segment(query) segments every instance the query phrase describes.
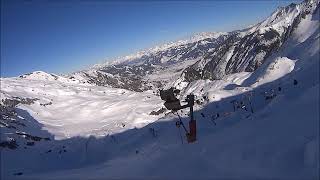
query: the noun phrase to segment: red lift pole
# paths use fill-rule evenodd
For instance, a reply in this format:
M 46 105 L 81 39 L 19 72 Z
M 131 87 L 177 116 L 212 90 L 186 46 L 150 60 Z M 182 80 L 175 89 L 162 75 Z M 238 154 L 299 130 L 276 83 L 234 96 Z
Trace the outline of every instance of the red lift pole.
M 191 95 L 191 94 L 187 96 L 188 104 L 188 105 L 190 108 L 190 114 L 189 129 L 189 133 L 187 137 L 188 137 L 188 142 L 191 143 L 195 141 L 196 141 L 196 120 L 194 119 L 193 112 L 194 99 L 194 95 Z

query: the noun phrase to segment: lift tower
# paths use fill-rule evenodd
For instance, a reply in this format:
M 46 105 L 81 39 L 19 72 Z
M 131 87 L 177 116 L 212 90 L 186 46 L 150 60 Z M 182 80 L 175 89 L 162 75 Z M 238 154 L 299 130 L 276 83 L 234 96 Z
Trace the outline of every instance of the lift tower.
M 171 89 L 164 90 L 160 90 L 160 95 L 161 99 L 165 101 L 164 105 L 168 110 L 172 110 L 173 112 L 186 108 L 190 107 L 190 112 L 189 131 L 186 135 L 187 137 L 188 143 L 191 143 L 196 141 L 196 121 L 194 118 L 193 112 L 194 100 L 194 95 L 192 94 L 187 95 L 185 101 L 188 104 L 181 106 L 180 101 L 175 97 L 175 93 L 173 88 L 169 88 Z

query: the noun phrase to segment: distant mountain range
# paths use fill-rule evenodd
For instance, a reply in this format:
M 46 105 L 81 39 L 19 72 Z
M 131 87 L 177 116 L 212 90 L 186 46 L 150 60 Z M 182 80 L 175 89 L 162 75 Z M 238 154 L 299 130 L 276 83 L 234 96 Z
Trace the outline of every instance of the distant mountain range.
M 167 83 L 171 84 L 180 79 L 179 81 L 189 82 L 200 79 L 223 79 L 225 75 L 238 72 L 253 72 L 265 62 L 267 58 L 276 53 L 283 47 L 288 38 L 292 36 L 293 32 L 307 15 L 314 14 L 319 11 L 319 0 L 307 0 L 299 4 L 291 4 L 285 7 L 279 8 L 263 21 L 246 29 L 225 33 L 218 32 L 206 33 L 201 33 L 194 36 L 187 40 L 183 40 L 162 45 L 131 55 L 119 58 L 113 61 L 96 65 L 89 70 L 85 70 L 68 75 L 71 78 L 78 78 L 95 85 L 121 88 L 136 91 L 143 91 L 151 89 L 164 87 Z M 176 76 L 169 79 L 164 78 L 152 78 L 156 74 L 164 74 L 168 72 Z

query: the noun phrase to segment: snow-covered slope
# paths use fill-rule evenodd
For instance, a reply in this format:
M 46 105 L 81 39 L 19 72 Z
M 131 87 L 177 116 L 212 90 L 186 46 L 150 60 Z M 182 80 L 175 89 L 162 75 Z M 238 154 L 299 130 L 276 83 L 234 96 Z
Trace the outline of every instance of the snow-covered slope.
M 317 19 L 319 15 L 319 1 L 317 0 L 313 1 L 309 0 L 298 4 L 290 4 L 289 6 L 280 8 L 264 21 L 250 28 L 228 34 L 225 40 L 220 42 L 212 51 L 212 53 L 207 54 L 206 57 L 187 68 L 184 72 L 184 80 L 191 81 L 198 79 L 221 79 L 227 74 L 244 71 L 249 72 L 255 71 L 259 67 L 266 62 L 267 59 L 278 52 L 284 46 L 288 46 L 287 40 L 295 36 L 299 31 L 295 31 L 298 27 L 308 29 L 311 31 L 303 33 L 306 37 L 316 30 L 319 25 L 319 21 Z M 304 26 L 307 22 L 312 22 L 308 28 L 308 26 Z M 311 17 L 313 20 L 309 21 Z
M 2 149 L 2 159 L 5 163 L 3 171 L 5 177 L 21 179 L 85 179 L 89 177 L 95 179 L 118 178 L 122 179 L 133 178 L 149 178 L 153 177 L 168 178 L 243 178 L 247 179 L 268 178 L 278 178 L 317 179 L 319 166 L 319 77 L 314 75 L 319 74 L 319 59 L 313 59 L 308 66 L 303 65 L 280 77 L 278 71 L 287 72 L 287 65 L 272 69 L 268 69 L 268 73 L 259 76 L 263 84 L 248 86 L 241 86 L 251 75 L 247 73 L 241 73 L 228 76 L 227 80 L 210 81 L 200 80 L 193 82 L 185 93 L 193 92 L 199 97 L 206 96 L 203 102 L 196 105 L 195 116 L 197 120 L 198 132 L 198 141 L 193 144 L 187 144 L 183 131 L 175 126 L 176 116 L 169 114 L 155 122 L 143 127 L 147 117 L 143 117 L 144 113 L 151 110 L 154 104 L 161 105 L 159 98 L 151 97 L 151 103 L 144 105 L 146 102 L 135 99 L 134 112 L 127 107 L 120 111 L 126 101 L 113 104 L 116 99 L 114 95 L 101 96 L 102 92 L 111 89 L 102 87 L 92 87 L 92 91 L 78 89 L 79 95 L 58 96 L 64 102 L 58 101 L 44 107 L 38 106 L 37 101 L 30 105 L 19 105 L 18 115 L 29 121 L 30 115 L 42 124 L 37 131 L 48 131 L 45 137 L 51 137 L 50 141 L 41 140 L 32 146 L 20 145 L 16 150 Z M 111 114 L 116 120 L 119 116 L 120 121 L 103 122 L 99 120 L 100 114 Z M 72 133 L 63 136 L 52 126 L 47 123 L 61 123 L 58 128 Z M 244 103 L 248 110 L 240 108 L 234 110 L 231 103 L 234 100 Z M 65 106 L 59 109 L 58 105 L 77 104 L 86 106 L 82 108 L 77 107 L 69 108 Z M 4 93 L 9 94 L 26 91 L 22 89 L 11 90 L 7 87 Z M 6 79 L 6 86 L 12 86 L 13 82 L 22 80 Z M 187 111 L 179 112 L 184 122 L 188 123 L 188 118 L 184 115 Z M 143 118 L 142 124 L 138 121 L 128 118 L 133 116 Z M 91 104 L 107 105 L 111 112 L 106 112 L 102 106 Z M 48 119 L 48 117 L 58 117 L 65 120 L 61 121 Z M 60 112 L 66 113 L 71 110 L 68 116 L 59 116 Z M 77 135 L 85 136 L 90 134 L 97 137 L 77 137 Z M 130 99 L 132 92 L 121 90 L 130 94 L 125 97 Z M 67 138 L 61 140 L 55 139 L 50 136 Z M 112 115 L 113 111 L 122 113 L 122 115 Z M 119 123 L 127 120 L 125 128 Z M 112 127 L 116 131 L 116 135 L 109 131 Z M 40 97 L 33 94 L 29 93 L 28 97 Z M 116 94 L 121 94 L 120 90 L 112 90 Z M 56 115 L 43 115 L 52 111 Z M 132 124 L 141 126 L 132 129 Z M 67 86 L 64 91 L 74 89 Z M 284 57 L 284 64 L 290 60 Z M 21 159 L 25 159 L 23 163 L 17 163 Z M 250 96 L 251 105 L 247 102 Z M 277 80 L 269 82 L 270 78 Z M 294 85 L 294 79 L 299 82 Z M 136 96 L 141 100 L 143 96 Z M 302 60 L 296 60 L 295 64 Z M 221 114 L 217 119 L 217 113 Z M 112 98 L 109 103 L 108 97 Z M 25 109 L 24 113 L 19 112 Z M 104 127 L 101 123 L 106 123 Z M 283 59 L 274 59 L 278 61 Z
M 43 124 L 43 129 L 55 135 L 55 139 L 62 139 L 75 136 L 103 135 L 117 133 L 130 128 L 139 127 L 154 121 L 156 117 L 148 115 L 151 111 L 156 110 L 161 106 L 161 100 L 151 92 L 138 93 L 122 89 L 118 89 L 89 85 L 91 84 L 76 83 L 65 81 L 57 81 L 63 77 L 55 76 L 58 79 L 50 79 L 52 75 L 42 72 L 40 73 L 36 72 L 25 78 L 9 78 L 1 79 L 1 100 L 10 99 L 14 99 L 14 97 L 36 99 L 34 102 L 29 105 L 18 104 L 17 108 L 27 110 L 31 116 Z M 122 127 L 122 122 L 126 127 Z
M 132 61 L 128 64 L 109 66 L 105 69 L 94 69 L 64 77 L 40 72 L 36 72 L 16 78 L 1 78 L 1 143 L 1 178 L 6 179 L 139 179 L 143 178 L 180 179 L 230 178 L 235 179 L 319 179 L 319 53 L 320 47 L 319 10 L 318 1 L 309 1 L 279 9 L 271 17 L 256 26 L 235 33 L 242 37 L 246 33 L 260 33 L 261 29 L 277 27 L 284 22 L 296 22 L 290 33 L 277 49 L 264 59 L 254 72 L 245 72 L 223 73 L 220 69 L 228 64 L 221 65 L 217 75 L 222 72 L 220 79 L 202 78 L 186 79 L 188 75 L 184 70 L 197 66 L 205 70 L 211 59 L 203 59 L 199 56 L 180 60 L 166 61 L 167 65 L 151 63 L 143 63 L 152 61 Z M 154 82 L 160 82 L 159 87 L 175 87 L 181 90 L 179 97 L 182 101 L 188 93 L 196 94 L 195 114 L 198 137 L 195 143 L 187 144 L 184 130 L 176 127 L 177 116 L 164 109 L 161 101 L 155 90 L 142 89 L 147 86 L 156 87 Z M 212 53 L 222 52 L 219 56 L 225 60 L 231 60 L 237 48 L 233 45 L 224 53 L 217 48 Z M 134 82 L 146 82 L 145 86 L 135 84 L 136 89 L 127 90 L 119 77 Z M 228 35 L 224 34 L 214 39 L 203 41 L 214 41 L 212 47 L 224 41 Z M 186 126 L 188 121 L 188 110 L 178 111 Z M 299 21 L 290 19 L 283 21 L 288 17 L 299 17 Z M 143 67 L 152 71 L 152 73 L 138 69 Z M 141 78 L 134 81 L 138 72 Z M 243 49 L 247 49 L 250 43 L 244 45 Z M 196 41 L 197 47 L 202 44 Z

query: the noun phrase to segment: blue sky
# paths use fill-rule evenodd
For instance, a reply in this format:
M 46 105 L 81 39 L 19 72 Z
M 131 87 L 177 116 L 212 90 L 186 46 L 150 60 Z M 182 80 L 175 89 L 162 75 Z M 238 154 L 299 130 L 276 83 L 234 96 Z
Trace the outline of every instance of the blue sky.
M 242 28 L 260 21 L 270 15 L 277 7 L 287 5 L 293 2 L 300 2 L 293 0 L 265 0 L 201 1 L 137 1 L 69 0 L 44 0 L 40 1 L 34 0 L 1 0 L 1 77 L 17 76 L 24 73 L 40 70 L 52 73 L 67 73 L 82 69 L 116 56 L 126 55 L 162 43 L 188 36 L 194 33 L 212 31 L 229 31 Z

